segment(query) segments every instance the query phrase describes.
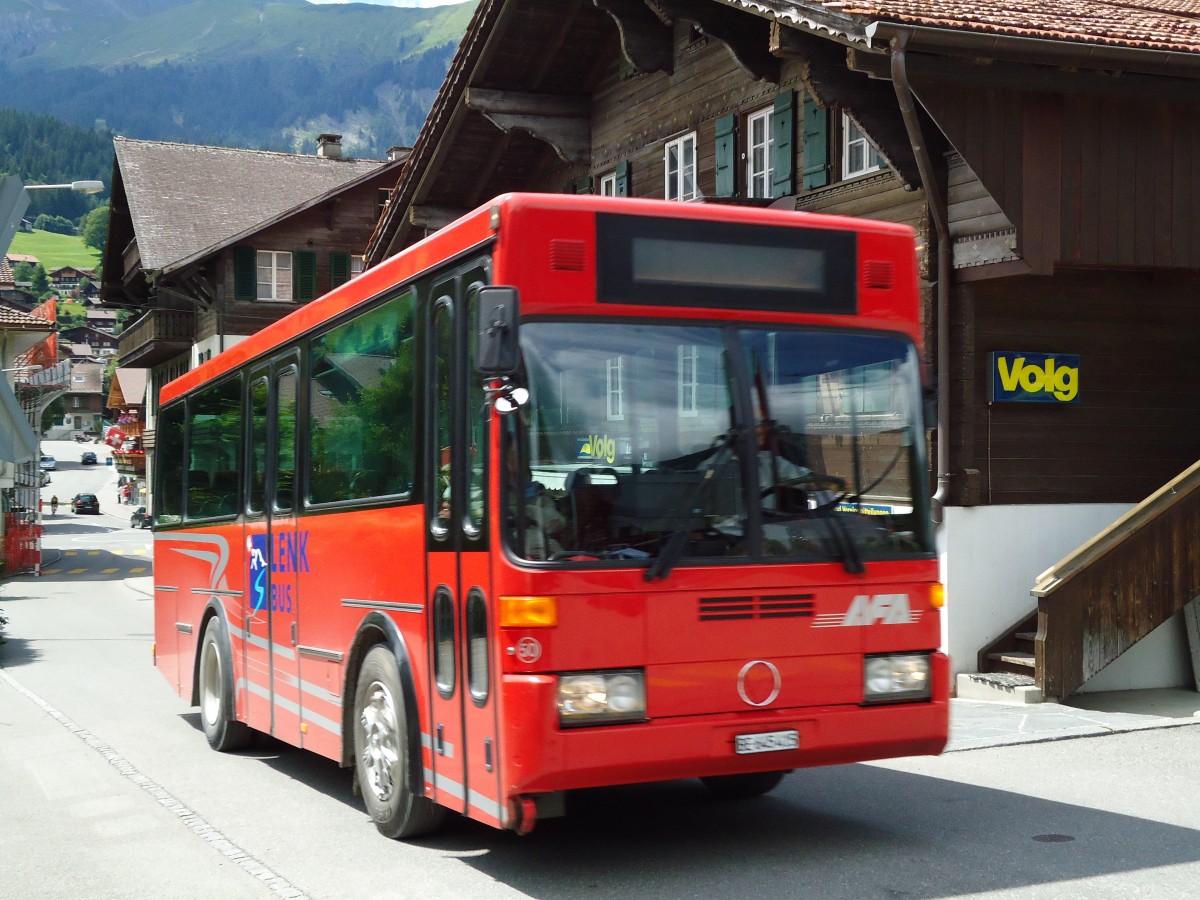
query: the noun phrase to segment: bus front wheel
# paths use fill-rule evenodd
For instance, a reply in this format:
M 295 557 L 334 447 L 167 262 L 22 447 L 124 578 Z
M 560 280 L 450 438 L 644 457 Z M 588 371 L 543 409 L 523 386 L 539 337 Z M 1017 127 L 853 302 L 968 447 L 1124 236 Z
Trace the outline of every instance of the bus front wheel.
M 210 746 L 217 751 L 226 752 L 240 749 L 249 743 L 251 732 L 245 723 L 237 721 L 234 713 L 228 651 L 219 622 L 214 616 L 209 622 L 205 629 L 202 641 L 199 671 L 199 700 L 203 730 Z
M 782 780 L 786 772 L 782 771 L 705 777 L 700 780 L 714 796 L 724 799 L 744 799 L 760 796 L 773 790 Z
M 426 797 L 414 795 L 407 784 L 409 753 L 416 749 L 409 746 L 406 708 L 399 680 L 399 670 L 394 656 L 388 647 L 381 645 L 371 649 L 365 657 L 357 682 L 355 697 L 354 749 L 357 781 L 367 809 L 380 832 L 392 839 L 410 838 L 433 832 L 441 823 L 445 810 Z

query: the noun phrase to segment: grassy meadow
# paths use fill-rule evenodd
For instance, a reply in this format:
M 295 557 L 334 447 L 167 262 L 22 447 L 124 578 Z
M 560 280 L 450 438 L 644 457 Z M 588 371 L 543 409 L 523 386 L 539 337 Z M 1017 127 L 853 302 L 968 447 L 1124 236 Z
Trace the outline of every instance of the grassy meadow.
M 95 270 L 100 262 L 100 252 L 84 245 L 80 237 L 35 230 L 31 233 L 18 232 L 13 239 L 7 254 L 27 255 L 36 257 L 47 271 L 65 266 L 70 266 L 81 269 Z

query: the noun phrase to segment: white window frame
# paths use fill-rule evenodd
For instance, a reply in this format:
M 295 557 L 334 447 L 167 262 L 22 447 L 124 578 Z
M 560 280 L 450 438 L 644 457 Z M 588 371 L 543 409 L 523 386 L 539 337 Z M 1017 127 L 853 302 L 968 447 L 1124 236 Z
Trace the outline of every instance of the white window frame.
M 606 362 L 607 408 L 607 420 L 612 421 L 620 421 L 624 420 L 623 399 L 623 356 L 610 357 Z
M 746 156 L 746 189 L 748 198 L 771 198 L 773 171 L 772 161 L 773 131 L 772 125 L 773 106 L 748 114 L 746 132 L 747 137 Z M 756 128 L 760 130 L 756 135 Z
M 276 302 L 291 302 L 293 298 L 294 273 L 293 254 L 287 251 L 259 250 L 256 253 L 256 296 L 259 301 Z
M 664 197 L 668 200 L 688 201 L 696 199 L 699 195 L 696 180 L 696 165 L 697 135 L 694 131 L 666 142 L 664 146 Z
M 842 158 L 843 180 L 879 171 L 883 166 L 882 158 L 877 150 L 849 116 L 842 113 Z
M 616 196 L 616 185 L 617 179 L 616 172 L 614 171 L 600 175 L 599 182 L 599 195 L 604 196 Z
M 679 344 L 678 349 L 678 399 L 677 408 L 679 417 L 698 417 L 699 373 L 699 349 L 697 344 Z

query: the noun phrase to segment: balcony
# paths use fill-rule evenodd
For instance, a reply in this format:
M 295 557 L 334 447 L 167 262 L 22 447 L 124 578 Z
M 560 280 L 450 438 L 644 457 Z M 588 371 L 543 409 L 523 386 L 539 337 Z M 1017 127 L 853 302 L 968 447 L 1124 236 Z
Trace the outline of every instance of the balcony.
M 120 336 L 118 351 L 121 365 L 145 368 L 167 361 L 188 350 L 195 341 L 195 317 L 193 312 L 182 310 L 152 309 L 143 314 L 133 325 L 125 329 Z

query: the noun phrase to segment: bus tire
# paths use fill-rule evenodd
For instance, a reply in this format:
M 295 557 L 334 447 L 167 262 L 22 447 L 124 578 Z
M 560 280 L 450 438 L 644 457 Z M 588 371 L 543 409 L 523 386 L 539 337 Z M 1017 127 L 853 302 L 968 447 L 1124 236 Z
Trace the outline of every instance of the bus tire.
M 226 752 L 241 749 L 249 743 L 251 736 L 249 726 L 236 720 L 232 692 L 231 662 L 220 621 L 214 616 L 206 626 L 201 644 L 198 680 L 200 715 L 204 732 L 209 744 L 215 751 Z
M 780 783 L 787 772 L 783 771 L 767 772 L 705 777 L 700 779 L 711 794 L 722 799 L 745 799 L 760 796 L 771 791 Z
M 399 670 L 394 654 L 387 645 L 377 645 L 367 653 L 358 677 L 355 694 L 354 746 L 356 779 L 367 809 L 380 833 L 391 839 L 406 839 L 430 833 L 439 827 L 444 817 L 445 809 L 426 797 L 414 795 L 409 788 L 407 776 L 411 753 L 420 749 L 411 747 L 408 738 L 408 712 L 400 685 Z

